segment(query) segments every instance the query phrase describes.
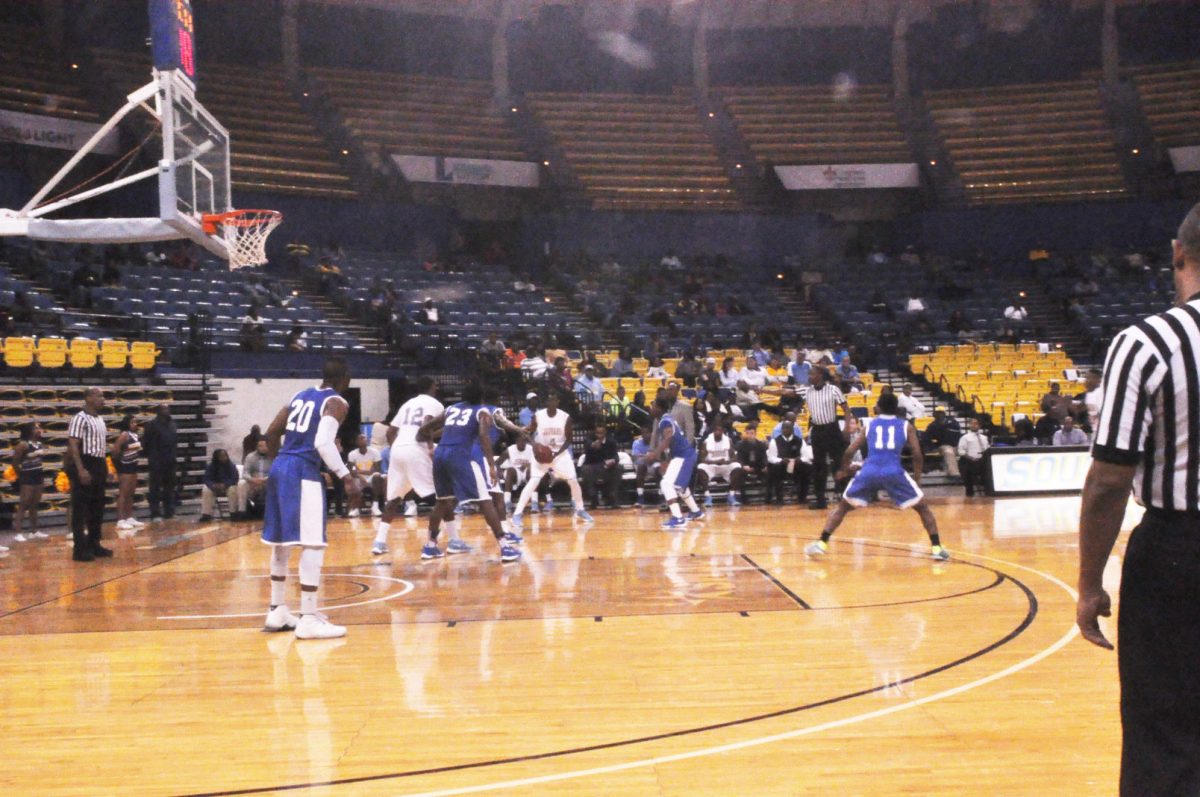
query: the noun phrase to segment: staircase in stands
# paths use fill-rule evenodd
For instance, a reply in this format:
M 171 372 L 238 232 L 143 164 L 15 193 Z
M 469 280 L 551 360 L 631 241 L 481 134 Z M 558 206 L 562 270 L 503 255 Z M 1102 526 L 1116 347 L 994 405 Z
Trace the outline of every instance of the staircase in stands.
M 1037 341 L 1061 346 L 1078 366 L 1092 362 L 1091 346 L 1080 334 L 1073 329 L 1065 318 L 1061 308 L 1045 291 L 1040 285 L 1031 280 L 1015 287 L 1025 294 L 1024 303 L 1029 315 L 1027 320 L 1034 329 L 1038 331 Z
M 789 285 L 777 284 L 774 289 L 780 303 L 787 311 L 791 318 L 798 322 L 803 334 L 801 344 L 808 346 L 824 342 L 831 345 L 839 339 L 840 335 L 834 328 L 816 309 L 810 302 L 805 301 L 803 295 Z M 785 341 L 785 345 L 791 346 L 793 341 Z
M 388 351 L 380 330 L 350 316 L 338 305 L 320 293 L 309 289 L 300 279 L 283 279 L 279 281 L 292 293 L 301 296 L 319 311 L 325 319 L 346 329 L 356 336 L 369 352 L 375 353 Z M 314 341 L 318 346 L 320 341 Z
M 589 334 L 599 342 L 599 349 L 607 350 L 618 349 L 621 345 L 620 339 L 616 331 L 605 328 L 586 317 L 566 295 L 556 289 L 543 286 L 538 286 L 546 299 L 564 319 L 570 331 L 582 342 L 588 339 Z

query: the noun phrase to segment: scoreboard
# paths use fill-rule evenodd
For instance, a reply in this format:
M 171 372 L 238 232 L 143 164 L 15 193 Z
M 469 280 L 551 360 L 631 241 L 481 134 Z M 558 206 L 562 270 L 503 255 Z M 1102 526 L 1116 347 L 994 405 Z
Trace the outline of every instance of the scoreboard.
M 150 0 L 149 6 L 153 64 L 155 69 L 161 71 L 177 70 L 194 84 L 196 79 L 194 20 L 191 0 Z

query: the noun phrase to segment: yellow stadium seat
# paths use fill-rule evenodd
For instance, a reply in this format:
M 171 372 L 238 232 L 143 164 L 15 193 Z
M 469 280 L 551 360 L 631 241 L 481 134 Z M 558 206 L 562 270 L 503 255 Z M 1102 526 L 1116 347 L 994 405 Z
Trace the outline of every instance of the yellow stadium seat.
M 37 344 L 36 353 L 38 364 L 45 368 L 62 368 L 67 362 L 67 340 L 60 338 L 40 338 Z
M 22 368 L 31 366 L 34 362 L 35 350 L 35 342 L 33 338 L 11 337 L 5 339 L 4 348 L 4 362 L 8 367 Z
M 129 352 L 128 342 L 121 340 L 106 339 L 101 342 L 100 353 L 100 361 L 103 368 L 110 369 L 123 369 L 128 362 Z
M 69 351 L 69 358 L 71 366 L 78 369 L 92 368 L 97 364 L 99 349 L 97 342 L 86 338 L 78 337 L 70 340 Z
M 131 344 L 129 352 L 129 363 L 134 370 L 150 370 L 154 368 L 160 353 L 155 344 L 149 341 L 137 341 Z

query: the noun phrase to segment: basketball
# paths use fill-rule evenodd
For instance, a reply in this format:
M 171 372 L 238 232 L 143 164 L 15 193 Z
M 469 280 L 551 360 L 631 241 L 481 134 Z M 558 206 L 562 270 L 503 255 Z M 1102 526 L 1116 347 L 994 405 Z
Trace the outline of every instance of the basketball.
M 553 451 L 549 446 L 539 443 L 534 443 L 533 448 L 534 456 L 537 462 L 544 464 L 549 464 L 553 459 Z

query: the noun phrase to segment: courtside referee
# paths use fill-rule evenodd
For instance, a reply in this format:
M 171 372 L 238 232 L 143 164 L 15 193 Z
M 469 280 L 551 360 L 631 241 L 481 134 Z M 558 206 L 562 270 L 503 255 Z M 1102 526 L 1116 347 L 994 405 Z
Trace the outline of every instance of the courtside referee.
M 1120 592 L 1118 629 L 1123 737 L 1120 795 L 1200 795 L 1200 595 L 1200 245 L 1200 208 L 1197 204 L 1183 221 L 1172 249 L 1177 307 L 1135 324 L 1118 335 L 1111 346 L 1104 373 L 1103 401 L 1093 447 L 1093 462 L 1084 487 L 1080 531 L 1080 567 L 1077 623 L 1087 641 L 1110 650 L 1096 618 L 1110 615 L 1110 599 L 1102 585 L 1102 573 L 1118 534 L 1131 486 L 1136 499 L 1147 508 L 1144 518 L 1132 533 L 1126 549 Z
M 815 502 L 810 509 L 827 509 L 826 490 L 827 474 L 831 471 L 836 472 L 840 467 L 846 444 L 838 423 L 838 408 L 849 411 L 847 401 L 839 388 L 828 381 L 828 373 L 824 367 L 818 366 L 810 370 L 809 385 L 805 398 L 810 417 L 810 441 L 813 451 Z M 835 490 L 839 497 L 846 487 L 845 481 L 835 481 Z
M 74 545 L 72 558 L 76 561 L 93 561 L 98 557 L 112 557 L 112 551 L 101 546 L 101 531 L 104 513 L 106 484 L 108 476 L 106 460 L 107 448 L 107 431 L 105 422 L 100 413 L 104 406 L 104 396 L 99 388 L 91 387 L 85 392 L 83 409 L 72 418 L 68 430 L 68 450 L 65 465 L 71 488 L 71 516 L 70 523 Z

